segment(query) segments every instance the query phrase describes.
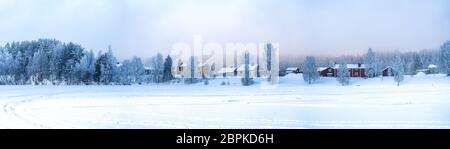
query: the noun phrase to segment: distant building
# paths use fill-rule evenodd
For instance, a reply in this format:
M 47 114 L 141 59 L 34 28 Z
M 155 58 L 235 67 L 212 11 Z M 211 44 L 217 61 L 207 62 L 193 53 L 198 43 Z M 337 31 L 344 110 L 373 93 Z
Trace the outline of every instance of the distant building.
M 429 69 L 417 69 L 416 72 L 416 74 L 422 73 L 425 74 L 429 74 Z
M 286 71 L 280 70 L 279 72 L 279 76 L 282 76 L 280 77 L 285 76 L 287 75 Z
M 349 72 L 351 78 L 352 77 L 367 77 L 365 73 L 365 65 L 363 64 L 357 63 L 359 64 L 347 64 L 347 68 Z M 339 68 L 339 64 L 336 64 L 334 69 L 336 70 L 335 74 L 337 74 L 337 69 Z
M 437 74 L 438 72 L 437 65 L 431 64 L 428 66 L 428 70 L 429 74 Z
M 146 67 L 145 65 L 144 70 L 144 75 L 153 75 L 155 73 L 155 69 L 151 67 Z
M 389 67 L 384 68 L 382 72 L 382 75 L 385 76 L 394 76 L 394 71 L 392 67 L 388 66 Z
M 417 75 L 418 74 L 420 73 L 429 74 L 437 74 L 438 72 L 437 66 L 433 64 L 431 64 L 425 69 L 420 69 L 416 70 Z
M 249 74 L 250 78 L 256 78 L 257 72 L 257 65 L 255 64 L 253 65 L 249 65 Z M 241 77 L 244 77 L 245 73 L 245 65 L 241 65 L 236 71 L 237 71 L 237 75 Z
M 235 67 L 234 66 L 230 66 L 228 67 L 219 69 L 216 73 L 216 76 L 219 77 L 230 77 L 235 76 L 236 71 L 237 71 Z
M 172 73 L 175 79 L 176 78 L 184 78 L 187 74 L 187 64 L 181 62 L 181 63 L 172 66 Z
M 300 68 L 298 67 L 290 67 L 286 69 L 285 73 L 288 74 L 292 73 L 296 74 L 300 73 Z
M 334 69 L 331 67 L 320 67 L 319 66 L 318 71 L 321 77 L 334 77 L 336 76 L 336 72 L 335 69 Z

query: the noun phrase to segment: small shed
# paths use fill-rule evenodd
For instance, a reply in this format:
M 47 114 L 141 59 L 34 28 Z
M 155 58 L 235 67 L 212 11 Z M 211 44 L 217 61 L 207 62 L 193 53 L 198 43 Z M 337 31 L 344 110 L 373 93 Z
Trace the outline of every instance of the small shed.
M 382 72 L 382 75 L 385 76 L 394 76 L 394 72 L 392 67 L 388 66 L 389 67 L 384 68 Z
M 330 67 L 320 67 L 319 66 L 318 71 L 321 77 L 335 77 L 336 75 L 334 68 Z
M 429 74 L 437 74 L 438 72 L 437 65 L 431 64 L 428 66 L 428 70 Z
M 297 74 L 300 73 L 300 68 L 298 67 L 290 67 L 286 69 L 286 73 L 289 74 L 289 73 L 293 73 Z
M 235 76 L 236 71 L 237 71 L 235 67 L 234 66 L 230 66 L 228 67 L 219 69 L 216 73 L 217 78 L 218 77 L 222 76 L 224 77 L 228 77 Z

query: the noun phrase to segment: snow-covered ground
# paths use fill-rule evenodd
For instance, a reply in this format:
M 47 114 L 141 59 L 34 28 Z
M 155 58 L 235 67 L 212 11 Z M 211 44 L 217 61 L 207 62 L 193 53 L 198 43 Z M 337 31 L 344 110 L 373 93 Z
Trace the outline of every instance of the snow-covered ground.
M 404 83 L 398 88 L 391 77 L 370 79 L 352 78 L 350 86 L 340 86 L 334 78 L 322 78 L 313 85 L 305 85 L 300 75 L 289 75 L 280 79 L 280 84 L 275 88 L 268 88 L 259 84 L 247 87 L 241 86 L 238 79 L 231 79 L 231 84 L 225 86 L 219 85 L 224 81 L 219 79 L 211 80 L 208 85 L 201 84 L 187 85 L 182 84 L 174 85 L 113 86 L 0 86 L 0 128 L 450 128 L 450 78 L 439 75 L 406 77 Z

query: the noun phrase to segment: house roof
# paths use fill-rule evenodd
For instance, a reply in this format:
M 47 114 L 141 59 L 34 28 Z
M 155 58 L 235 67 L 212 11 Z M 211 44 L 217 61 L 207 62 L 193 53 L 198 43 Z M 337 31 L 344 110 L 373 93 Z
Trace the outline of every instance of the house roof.
M 152 67 L 144 66 L 144 69 L 147 70 L 153 70 L 155 68 Z
M 388 66 L 383 69 L 384 70 L 391 68 L 392 70 L 392 67 L 390 66 Z
M 298 67 L 289 67 L 285 70 L 290 71 L 295 71 L 299 69 Z
M 257 66 L 256 64 L 254 65 L 249 65 L 249 70 L 252 71 L 256 70 Z M 244 71 L 245 69 L 245 65 L 241 65 L 237 70 L 238 71 Z
M 325 70 L 329 68 L 332 68 L 330 67 L 319 67 L 318 66 L 317 71 L 321 71 Z
M 437 66 L 433 64 L 431 64 L 427 67 L 430 68 L 437 68 Z
M 359 64 L 347 64 L 347 68 L 350 69 L 358 69 L 356 68 L 364 69 L 365 67 L 364 63 L 363 65 L 362 63 L 359 68 Z M 337 69 L 339 68 L 340 64 L 336 64 L 334 68 Z
M 219 69 L 216 73 L 230 73 L 235 71 L 237 69 L 235 67 L 231 66 L 228 67 Z

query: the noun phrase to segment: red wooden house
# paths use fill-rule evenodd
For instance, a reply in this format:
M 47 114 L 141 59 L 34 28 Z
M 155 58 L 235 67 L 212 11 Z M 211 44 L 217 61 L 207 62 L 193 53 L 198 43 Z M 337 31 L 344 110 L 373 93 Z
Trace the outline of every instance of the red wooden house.
M 321 77 L 336 77 L 336 73 L 335 69 L 334 69 L 331 67 L 319 67 L 318 69 L 318 73 L 319 72 Z
M 347 64 L 347 68 L 349 72 L 350 77 L 367 77 L 365 73 L 365 65 L 363 64 Z M 334 71 L 335 76 L 336 78 L 337 72 L 338 67 L 339 69 L 339 64 L 336 64 L 334 68 L 335 73 Z

